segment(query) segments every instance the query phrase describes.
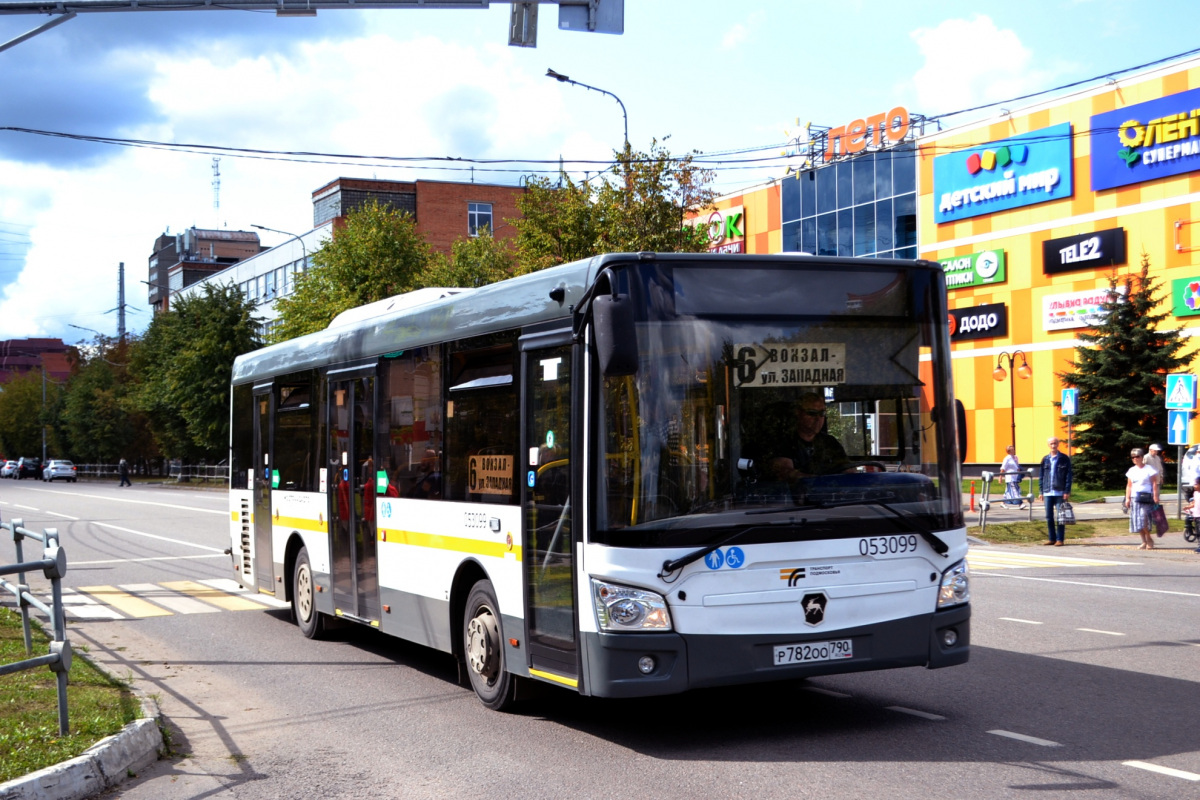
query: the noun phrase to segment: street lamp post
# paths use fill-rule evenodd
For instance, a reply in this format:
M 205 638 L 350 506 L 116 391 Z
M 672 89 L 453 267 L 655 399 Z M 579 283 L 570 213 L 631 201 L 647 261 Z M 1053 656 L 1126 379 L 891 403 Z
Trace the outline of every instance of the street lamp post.
M 618 96 L 608 91 L 577 81 L 571 79 L 566 75 L 558 73 L 552 69 L 548 69 L 546 76 L 550 77 L 562 82 L 580 86 L 603 94 L 611 97 L 618 102 L 622 111 L 624 123 L 624 148 L 627 152 L 629 148 L 628 127 L 628 119 L 626 110 L 624 105 Z
M 1014 381 L 1003 366 L 1005 359 L 1007 359 L 1009 371 L 1014 369 L 1018 376 L 1023 379 L 1029 379 L 1033 373 L 1027 362 L 1026 355 L 1019 349 L 1009 353 L 1005 350 L 999 354 L 996 367 L 993 372 L 994 380 L 1001 382 L 1008 378 L 1010 386 L 1011 433 L 1012 445 L 1015 451 L 1015 392 Z M 1015 360 L 1019 356 L 1020 364 L 1015 366 Z
M 252 223 L 251 227 L 266 231 L 277 233 L 291 237 L 297 240 L 301 246 L 305 269 L 307 269 L 307 252 L 305 244 L 301 235 Z

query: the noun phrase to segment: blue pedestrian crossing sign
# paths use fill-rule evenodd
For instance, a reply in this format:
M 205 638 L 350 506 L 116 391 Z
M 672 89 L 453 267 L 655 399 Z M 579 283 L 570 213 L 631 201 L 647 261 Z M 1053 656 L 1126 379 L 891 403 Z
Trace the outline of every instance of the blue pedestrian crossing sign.
M 1196 409 L 1197 391 L 1197 380 L 1195 375 L 1189 374 L 1168 374 L 1166 384 L 1166 409 L 1185 410 L 1192 410 Z
M 1169 410 L 1168 415 L 1168 441 L 1169 445 L 1188 446 L 1191 442 L 1191 413 L 1183 410 Z
M 1073 416 L 1077 414 L 1078 400 L 1078 390 L 1074 388 L 1065 388 L 1062 390 L 1061 413 L 1064 416 Z

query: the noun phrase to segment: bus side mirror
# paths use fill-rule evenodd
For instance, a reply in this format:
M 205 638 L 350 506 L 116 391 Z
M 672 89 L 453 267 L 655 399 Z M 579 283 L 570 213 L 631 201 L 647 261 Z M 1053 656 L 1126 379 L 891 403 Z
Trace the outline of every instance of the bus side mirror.
M 955 399 L 956 411 L 956 423 L 960 462 L 965 464 L 967 457 L 968 434 L 967 427 L 965 407 L 961 400 Z
M 628 294 L 614 296 L 605 294 L 596 297 L 592 304 L 593 327 L 597 353 L 602 374 L 609 377 L 635 375 L 638 368 L 638 352 L 632 302 Z

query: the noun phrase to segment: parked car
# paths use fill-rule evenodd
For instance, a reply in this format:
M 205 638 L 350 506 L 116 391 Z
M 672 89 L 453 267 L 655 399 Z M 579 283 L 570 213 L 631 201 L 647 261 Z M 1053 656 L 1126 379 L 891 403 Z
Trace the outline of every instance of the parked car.
M 75 466 L 70 460 L 56 460 L 52 459 L 47 464 L 42 473 L 42 477 L 43 481 L 53 482 L 58 479 L 66 480 L 73 483 L 77 481 L 77 471 Z
M 0 478 L 15 478 L 16 474 L 17 462 L 13 460 L 7 460 L 0 468 Z
M 42 468 L 40 459 L 36 458 L 23 458 L 18 461 L 16 478 L 23 479 L 27 477 L 37 478 L 41 476 Z

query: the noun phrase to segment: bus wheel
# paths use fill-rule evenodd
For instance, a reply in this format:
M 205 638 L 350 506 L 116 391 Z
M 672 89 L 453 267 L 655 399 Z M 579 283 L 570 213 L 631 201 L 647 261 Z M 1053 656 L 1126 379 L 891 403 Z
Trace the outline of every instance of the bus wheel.
M 302 547 L 296 557 L 293 579 L 292 604 L 293 615 L 300 630 L 305 637 L 312 639 L 319 639 L 324 631 L 324 621 L 320 613 L 316 608 L 314 579 L 306 547 Z
M 511 706 L 515 698 L 515 679 L 505 668 L 505 664 L 498 606 L 492 584 L 487 580 L 481 580 L 473 586 L 467 600 L 463 629 L 464 653 L 467 664 L 467 670 L 472 687 L 485 706 L 495 710 L 503 710 Z

